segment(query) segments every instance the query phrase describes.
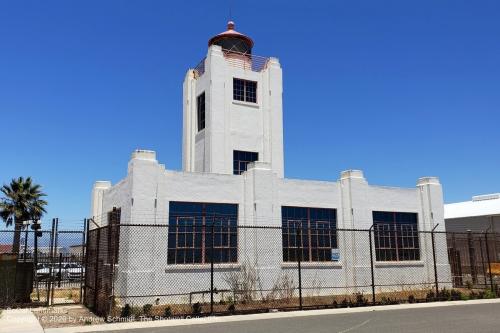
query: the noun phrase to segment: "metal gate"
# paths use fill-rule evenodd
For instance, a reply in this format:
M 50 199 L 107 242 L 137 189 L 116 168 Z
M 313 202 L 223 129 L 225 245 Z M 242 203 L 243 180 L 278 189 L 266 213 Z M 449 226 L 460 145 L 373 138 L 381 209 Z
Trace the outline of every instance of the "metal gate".
M 84 227 L 80 230 L 59 230 L 59 219 L 52 219 L 51 230 L 31 230 L 27 227 L 20 231 L 8 230 L 0 230 L 0 307 L 25 306 L 45 306 L 59 304 L 78 303 L 82 301 L 83 281 L 85 275 L 84 262 L 85 236 Z M 17 236 L 20 241 L 19 250 L 12 248 L 13 239 Z
M 114 208 L 108 215 L 108 225 L 100 227 L 94 224 L 95 229 L 89 229 L 86 246 L 87 252 L 85 264 L 85 269 L 84 304 L 95 313 L 101 316 L 106 316 L 111 313 L 113 301 L 113 291 L 114 269 L 118 259 L 119 241 L 119 237 L 120 209 Z M 91 219 L 89 226 L 95 223 Z

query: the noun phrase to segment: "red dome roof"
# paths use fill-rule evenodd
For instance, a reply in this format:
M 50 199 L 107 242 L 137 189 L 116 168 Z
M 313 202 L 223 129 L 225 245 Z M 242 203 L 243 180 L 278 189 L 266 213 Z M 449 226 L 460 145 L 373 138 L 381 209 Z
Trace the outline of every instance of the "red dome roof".
M 245 35 L 234 30 L 235 25 L 233 21 L 229 21 L 227 25 L 227 30 L 211 38 L 208 42 L 208 46 L 215 44 L 219 41 L 223 39 L 230 38 L 234 38 L 239 39 L 245 43 L 250 49 L 252 48 L 254 43 L 252 39 L 249 37 Z

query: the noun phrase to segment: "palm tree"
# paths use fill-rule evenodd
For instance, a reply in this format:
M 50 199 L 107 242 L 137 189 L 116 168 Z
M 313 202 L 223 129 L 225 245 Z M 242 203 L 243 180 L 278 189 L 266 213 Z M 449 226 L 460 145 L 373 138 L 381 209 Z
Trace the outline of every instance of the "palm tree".
M 21 232 L 23 228 L 23 222 L 31 220 L 39 220 L 46 211 L 45 208 L 47 202 L 41 198 L 47 195 L 41 192 L 41 186 L 37 184 L 33 184 L 32 180 L 29 176 L 25 179 L 20 177 L 16 179 L 12 179 L 9 185 L 3 185 L 0 190 L 4 196 L 0 202 L 0 218 L 6 223 L 7 227 L 14 225 L 14 235 L 12 249 L 12 253 L 19 253 L 20 245 Z

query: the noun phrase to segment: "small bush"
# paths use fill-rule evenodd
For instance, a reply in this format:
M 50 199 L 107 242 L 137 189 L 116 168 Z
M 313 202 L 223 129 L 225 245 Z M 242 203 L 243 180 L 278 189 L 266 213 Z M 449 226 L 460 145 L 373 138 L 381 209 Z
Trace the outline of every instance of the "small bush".
M 151 304 L 145 304 L 142 309 L 143 312 L 145 316 L 150 316 L 151 314 L 153 305 Z
M 366 306 L 368 304 L 368 300 L 366 299 L 362 293 L 356 293 L 355 295 L 356 299 L 355 306 Z
M 336 300 L 334 300 L 332 304 L 332 305 L 334 308 L 338 308 L 339 306 Z
M 386 297 L 382 297 L 381 302 L 379 302 L 383 305 L 390 305 L 399 304 L 399 301 L 397 299 L 393 299 Z
M 464 300 L 463 301 L 469 300 L 469 296 L 467 294 L 463 293 L 461 293 L 460 296 L 460 300 Z
M 449 290 L 445 288 L 444 288 L 438 292 L 437 299 L 441 301 L 447 301 L 451 299 L 451 294 Z
M 466 288 L 470 290 L 473 288 L 473 285 L 471 281 L 466 281 Z
M 130 305 L 128 303 L 122 308 L 121 313 L 121 315 L 119 316 L 124 317 L 130 317 L 132 312 L 131 309 Z
M 164 310 L 164 317 L 168 317 L 166 318 L 172 317 L 172 310 L 170 306 L 167 306 Z
M 461 300 L 462 298 L 462 293 L 460 291 L 453 289 L 450 292 L 450 298 L 452 301 Z
M 416 300 L 414 295 L 410 295 L 408 298 L 408 303 L 413 304 L 411 303 L 416 303 Z
M 227 310 L 232 314 L 234 314 L 236 311 L 235 305 L 234 303 L 229 305 Z
M 349 305 L 349 303 L 347 299 L 345 298 L 344 298 L 341 303 L 341 307 L 348 307 Z
M 198 302 L 197 302 L 192 305 L 192 314 L 196 315 L 201 314 L 202 310 L 202 305 Z
M 131 315 L 135 317 L 138 317 L 142 315 L 143 314 L 142 310 L 143 311 L 142 307 L 138 306 L 132 306 L 131 309 Z
M 496 298 L 496 295 L 492 290 L 488 289 L 486 291 L 485 289 L 483 296 L 485 299 L 489 299 Z
M 430 290 L 429 292 L 428 290 L 426 297 L 426 301 L 429 302 L 435 301 L 436 297 L 435 293 L 433 292 L 435 291 Z

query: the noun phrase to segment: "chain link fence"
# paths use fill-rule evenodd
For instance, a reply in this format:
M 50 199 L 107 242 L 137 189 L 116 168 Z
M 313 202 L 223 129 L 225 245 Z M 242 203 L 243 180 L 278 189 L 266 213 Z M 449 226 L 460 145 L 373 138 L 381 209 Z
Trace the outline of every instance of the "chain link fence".
M 0 230 L 0 307 L 27 306 L 43 306 L 73 303 L 81 303 L 82 299 L 85 273 L 84 262 L 84 254 L 86 241 L 84 229 L 80 226 L 79 230 L 64 230 L 59 228 L 59 219 L 53 219 L 50 230 L 32 230 L 27 225 L 21 231 L 9 230 Z M 20 240 L 18 249 L 14 249 L 12 245 L 17 233 Z
M 310 227 L 293 223 L 283 227 L 269 226 L 243 226 L 234 224 L 226 217 L 211 220 L 207 218 L 204 223 L 186 223 L 145 225 L 111 223 L 110 225 L 89 230 L 85 268 L 85 304 L 100 316 L 133 316 L 162 317 L 242 313 L 315 308 L 351 307 L 369 305 L 492 297 L 496 297 L 500 280 L 498 244 L 499 237 L 495 234 L 430 232 L 374 227 L 367 230 L 334 229 L 324 226 Z

